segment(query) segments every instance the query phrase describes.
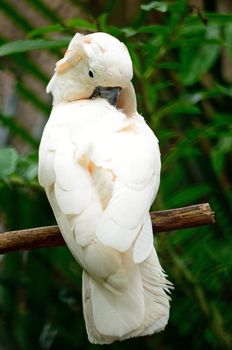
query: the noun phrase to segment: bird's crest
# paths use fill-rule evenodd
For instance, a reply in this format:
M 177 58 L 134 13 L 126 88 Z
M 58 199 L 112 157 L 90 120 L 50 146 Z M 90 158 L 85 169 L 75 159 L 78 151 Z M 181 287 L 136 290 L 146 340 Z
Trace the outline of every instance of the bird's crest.
M 64 57 L 56 63 L 55 72 L 59 74 L 63 74 L 64 73 L 69 69 L 77 65 L 81 60 L 86 58 L 87 54 L 84 48 L 84 44 L 90 44 L 91 42 L 91 37 L 88 35 L 84 36 L 78 33 L 77 33 L 71 41 L 67 50 Z

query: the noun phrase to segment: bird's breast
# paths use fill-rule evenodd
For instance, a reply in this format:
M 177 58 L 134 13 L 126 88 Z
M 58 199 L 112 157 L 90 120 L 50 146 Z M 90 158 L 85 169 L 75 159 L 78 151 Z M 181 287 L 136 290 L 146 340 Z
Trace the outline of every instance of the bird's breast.
M 107 169 L 126 181 L 128 179 L 133 182 L 142 183 L 151 176 L 154 171 L 154 165 L 156 162 L 158 174 L 160 170 L 160 154 L 157 140 L 151 130 L 145 123 L 141 117 L 127 118 L 125 114 L 115 108 L 102 99 L 97 99 L 63 104 L 54 108 L 49 121 L 47 130 L 55 134 L 55 130 L 62 130 L 62 133 L 67 135 L 75 149 L 81 149 L 89 149 L 88 156 L 98 169 L 102 168 Z

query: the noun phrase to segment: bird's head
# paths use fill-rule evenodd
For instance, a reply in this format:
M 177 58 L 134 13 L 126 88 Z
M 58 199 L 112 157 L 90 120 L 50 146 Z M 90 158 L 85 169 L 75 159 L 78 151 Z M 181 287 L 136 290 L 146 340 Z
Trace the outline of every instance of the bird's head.
M 110 35 L 105 33 L 100 32 L 87 35 L 76 34 L 70 43 L 64 57 L 56 65 L 55 72 L 47 87 L 47 91 L 52 93 L 54 100 L 54 104 L 98 97 L 106 98 L 113 106 L 119 103 L 119 108 L 126 107 L 125 96 L 129 95 L 135 100 L 133 87 L 131 81 L 133 75 L 133 71 L 131 59 L 127 49 L 125 45 L 117 39 Z

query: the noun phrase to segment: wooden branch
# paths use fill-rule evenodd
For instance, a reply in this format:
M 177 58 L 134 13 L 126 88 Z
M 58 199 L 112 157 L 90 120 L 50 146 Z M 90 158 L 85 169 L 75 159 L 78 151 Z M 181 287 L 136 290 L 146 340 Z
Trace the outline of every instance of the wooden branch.
M 152 212 L 151 216 L 154 233 L 201 226 L 214 223 L 214 215 L 208 203 L 201 204 L 175 209 Z M 58 226 L 49 226 L 47 227 L 41 227 L 7 232 L 0 234 L 0 254 L 23 250 L 29 250 L 37 248 L 53 247 L 66 245 L 60 233 Z

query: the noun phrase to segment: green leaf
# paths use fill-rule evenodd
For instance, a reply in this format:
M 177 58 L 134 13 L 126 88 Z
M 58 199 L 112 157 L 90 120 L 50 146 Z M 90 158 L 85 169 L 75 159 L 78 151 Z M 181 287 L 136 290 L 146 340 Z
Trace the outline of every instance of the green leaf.
M 0 151 L 0 178 L 5 179 L 5 177 L 15 172 L 17 164 L 18 158 L 18 156 L 16 152 L 13 148 L 1 148 Z
M 127 27 L 129 28 L 126 27 L 122 29 L 122 31 L 125 35 L 127 37 L 131 37 L 137 34 L 137 31 L 135 29 L 131 28 Z
M 51 25 L 44 27 L 38 28 L 32 31 L 28 34 L 28 38 L 33 38 L 31 37 L 39 36 L 43 34 L 54 32 L 62 31 L 66 30 L 66 28 L 59 24 L 53 24 L 55 25 Z
M 208 23 L 211 24 L 224 25 L 228 23 L 232 23 L 232 14 L 228 13 L 209 13 L 205 12 L 204 15 L 208 20 Z M 195 24 L 199 24 L 200 22 L 199 16 L 195 15 L 190 16 L 186 17 L 185 24 L 185 25 L 189 25 L 189 24 L 193 25 Z
M 217 146 L 214 147 L 211 153 L 211 158 L 213 167 L 217 175 L 220 176 L 220 175 L 223 170 L 226 159 L 226 155 L 230 152 L 231 152 L 232 146 L 232 136 L 226 136 L 221 139 L 220 140 Z
M 210 194 L 212 195 L 213 190 L 211 186 L 209 185 L 194 185 L 190 186 L 190 184 L 186 189 L 179 191 L 175 194 L 174 193 L 170 199 L 169 205 L 174 206 L 172 207 L 178 206 L 193 204 L 199 200 L 204 198 Z
M 65 22 L 64 25 L 58 24 L 51 25 L 44 27 L 38 28 L 30 32 L 28 36 L 29 38 L 40 35 L 53 32 L 58 32 L 67 30 L 70 28 L 82 29 L 87 30 L 92 32 L 97 30 L 97 28 L 96 24 L 80 18 L 74 18 Z
M 194 104 L 195 104 L 203 100 L 212 98 L 216 96 L 222 95 L 232 97 L 232 86 L 224 86 L 219 84 L 215 84 L 215 86 L 211 88 L 203 89 L 205 90 L 200 90 L 190 94 L 186 95 L 185 94 L 185 99 Z
M 97 27 L 96 24 L 80 18 L 73 18 L 75 19 L 71 19 L 65 22 L 65 25 L 69 27 L 81 28 L 82 29 L 87 30 L 91 32 L 93 31 L 97 31 Z
M 196 37 L 200 40 L 201 36 L 202 37 L 204 38 L 205 32 L 205 25 L 202 23 L 198 23 L 200 24 L 190 25 L 186 25 L 181 27 L 179 33 L 180 37 L 181 35 L 181 40 L 183 40 L 183 37 L 187 39 L 195 37 L 196 39 Z
M 164 2 L 157 1 L 153 1 L 148 4 L 141 5 L 140 8 L 145 11 L 149 11 L 154 10 L 164 13 L 168 11 L 168 4 Z
M 227 48 L 230 55 L 231 57 L 232 55 L 232 24 L 230 23 L 228 23 L 225 28 L 224 32 L 225 40 L 225 45 Z
M 185 113 L 186 114 L 199 114 L 200 112 L 200 110 L 197 106 L 193 105 L 187 101 L 176 101 L 170 103 L 166 106 L 160 109 L 158 113 L 157 114 L 157 118 L 160 118 L 167 115 L 181 114 Z
M 177 62 L 164 62 L 162 63 L 161 63 L 154 65 L 158 68 L 162 69 L 173 70 L 173 71 L 176 70 L 180 69 L 180 64 Z
M 109 25 L 108 24 L 108 28 L 107 32 L 112 35 L 118 38 L 121 36 L 122 36 L 123 32 L 123 27 L 122 29 L 115 26 Z
M 219 177 L 220 174 L 223 170 L 225 162 L 225 154 L 220 151 L 220 149 L 216 148 L 212 150 L 211 155 L 212 165 L 215 172 Z
M 214 25 L 207 28 L 206 36 L 205 40 L 197 42 L 197 38 L 194 39 L 195 43 L 188 42 L 183 46 L 181 56 L 181 65 L 180 76 L 181 80 L 184 85 L 191 85 L 195 83 L 198 79 L 210 69 L 216 60 L 219 54 L 220 47 L 218 43 L 214 42 L 210 42 L 210 40 L 219 39 L 220 34 L 219 27 Z
M 167 35 L 169 31 L 169 30 L 166 26 L 160 25 L 145 25 L 147 26 L 142 26 L 136 29 L 138 33 L 149 33 L 158 34 Z
M 61 38 L 63 39 L 55 40 L 19 40 L 14 42 L 10 42 L 1 46 L 0 47 L 0 56 L 3 56 L 21 52 L 25 52 L 34 50 L 43 49 L 59 48 L 67 46 L 70 40 L 70 38 Z
M 232 19 L 232 14 L 230 13 L 205 13 L 206 17 L 208 18 L 211 23 L 219 24 L 223 24 L 230 23 L 231 25 Z
M 107 24 L 108 14 L 106 13 L 101 14 L 98 18 L 98 26 L 101 31 L 105 32 L 109 31 L 107 29 Z
M 143 70 L 140 59 L 142 59 L 141 58 L 136 51 L 134 46 L 130 44 L 126 47 L 128 47 L 129 53 L 130 53 L 134 68 L 135 75 L 140 79 L 142 78 L 142 72 Z

